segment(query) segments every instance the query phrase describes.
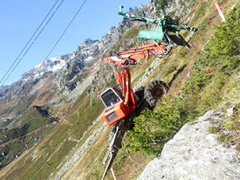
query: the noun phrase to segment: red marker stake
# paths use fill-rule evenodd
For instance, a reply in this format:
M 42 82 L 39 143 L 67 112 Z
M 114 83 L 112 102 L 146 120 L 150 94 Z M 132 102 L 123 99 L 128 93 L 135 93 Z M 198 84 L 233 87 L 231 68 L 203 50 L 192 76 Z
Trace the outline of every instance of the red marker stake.
M 221 17 L 223 22 L 227 21 L 226 20 L 219 5 L 216 1 L 215 5 L 219 13 L 220 17 Z

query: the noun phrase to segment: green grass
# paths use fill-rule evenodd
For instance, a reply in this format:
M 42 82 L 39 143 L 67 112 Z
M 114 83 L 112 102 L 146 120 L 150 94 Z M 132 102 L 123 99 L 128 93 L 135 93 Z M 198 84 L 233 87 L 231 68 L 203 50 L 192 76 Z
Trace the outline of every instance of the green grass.
M 218 132 L 218 128 L 213 126 L 210 126 L 208 129 L 209 132 L 213 134 L 216 134 Z
M 163 146 L 167 141 L 171 139 L 176 132 L 189 120 L 187 108 L 185 100 L 180 98 L 174 98 L 167 96 L 156 108 L 154 111 L 148 109 L 144 110 L 142 114 L 134 119 L 135 125 L 132 131 L 130 131 L 127 139 L 126 140 L 128 150 L 131 152 L 141 151 L 144 155 L 153 154 L 157 155 L 160 153 Z
M 57 119 L 50 116 L 49 112 L 47 107 L 33 106 L 34 107 L 30 107 L 25 113 L 23 113 L 21 120 L 20 120 L 22 124 L 28 124 L 29 126 L 27 130 L 27 133 L 29 133 L 37 129 L 53 122 L 57 120 Z
M 202 110 L 206 110 L 210 108 L 217 107 L 219 103 L 223 102 L 223 94 L 225 94 L 226 86 L 228 89 L 228 82 L 230 82 L 232 78 L 232 72 L 239 72 L 240 57 L 237 57 L 240 53 L 237 47 L 240 45 L 239 33 L 239 29 L 233 26 L 239 26 L 240 22 L 238 21 L 233 22 L 232 18 L 233 19 L 239 19 L 239 10 L 233 10 L 229 15 L 226 23 L 221 24 L 216 30 L 215 34 L 209 42 L 205 50 L 196 61 L 193 68 L 190 79 L 186 82 L 182 89 L 182 93 L 186 96 L 191 97 L 192 101 L 195 101 L 196 103 Z
M 20 125 L 16 127 L 8 129 L 9 130 L 2 130 L 0 136 L 1 144 L 5 143 L 7 144 L 2 145 L 1 151 L 5 154 L 4 156 L 0 158 L 1 166 L 0 165 L 1 168 L 5 166 L 19 156 L 25 151 L 41 140 L 50 131 L 54 125 L 50 124 L 58 119 L 56 119 L 51 117 L 47 109 L 43 107 L 38 106 L 34 106 L 27 109 L 20 119 Z
M 240 151 L 240 143 L 236 141 L 239 141 L 240 133 L 240 103 L 236 104 L 235 104 L 233 108 L 233 114 L 230 116 L 224 119 L 224 121 L 220 123 L 220 126 L 218 131 L 217 134 L 219 134 L 218 139 L 221 143 L 229 144 L 235 144 L 236 146 L 236 150 L 239 151 Z
M 70 112 L 66 119 L 69 123 L 60 123 L 53 129 L 54 133 L 43 143 L 39 146 L 38 151 L 38 156 L 33 163 L 31 160 L 31 153 L 25 157 L 23 162 L 19 162 L 15 165 L 16 173 L 11 173 L 6 176 L 6 179 L 24 179 L 22 180 L 31 179 L 47 179 L 50 174 L 55 171 L 58 166 L 75 146 L 77 142 L 69 141 L 68 138 L 70 136 L 75 139 L 80 139 L 85 131 L 86 131 L 91 124 L 99 115 L 103 111 L 103 106 L 99 99 L 95 99 L 96 103 L 93 107 L 90 103 L 90 95 L 83 97 L 79 97 L 79 99 L 73 107 L 72 112 Z
M 5 155 L 4 156 L 0 158 L 1 164 L 2 167 L 6 165 L 16 158 L 17 157 L 19 157 L 25 150 L 29 149 L 37 143 L 47 135 L 45 134 L 48 134 L 53 127 L 54 126 L 47 126 L 49 127 L 45 127 L 38 130 L 37 132 L 31 133 L 31 135 L 21 137 L 17 139 L 17 141 L 10 143 L 1 147 L 1 152 L 4 152 Z
M 85 99 L 85 100 L 81 102 L 81 105 L 77 111 L 77 112 L 72 115 L 71 116 L 70 118 L 72 123 L 74 127 L 78 127 L 79 128 L 74 128 L 71 132 L 73 135 L 74 133 L 74 138 L 80 138 L 86 129 L 91 125 L 92 121 L 96 119 L 102 111 L 103 111 L 104 107 L 102 103 L 99 98 L 95 98 L 95 102 L 92 106 L 90 103 L 90 96 Z
M 196 20 L 200 17 L 203 17 L 205 14 L 208 7 L 209 3 L 208 1 L 205 2 L 201 2 L 200 1 L 199 6 L 196 12 L 195 11 L 195 15 L 193 19 L 192 18 L 192 22 L 198 21 Z

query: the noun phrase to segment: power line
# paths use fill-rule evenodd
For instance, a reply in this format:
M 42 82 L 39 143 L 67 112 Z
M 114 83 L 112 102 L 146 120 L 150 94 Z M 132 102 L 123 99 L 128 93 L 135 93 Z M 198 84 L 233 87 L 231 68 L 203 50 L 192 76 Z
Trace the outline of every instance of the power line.
M 48 58 L 57 45 L 60 41 L 70 26 L 74 20 L 81 10 L 87 1 L 88 0 L 84 0 L 84 2 L 83 2 L 78 10 L 73 17 L 68 25 L 63 32 L 60 37 L 56 42 L 53 47 L 48 54 L 45 59 L 49 59 Z
M 52 7 L 40 24 L 31 37 L 27 43 L 19 54 L 15 60 L 11 65 L 10 67 L 4 75 L 0 82 L 1 83 L 3 81 L 2 85 L 7 81 L 16 68 L 19 64 L 30 49 L 36 41 L 40 35 L 46 27 L 55 14 L 62 4 L 64 0 L 62 0 L 55 10 L 44 25 L 38 34 L 37 34 L 38 30 L 40 29 L 40 28 L 48 17 L 58 2 L 60 0 L 57 0 Z M 19 60 L 19 58 L 26 48 L 28 49 L 25 52 Z M 32 40 L 33 38 L 36 34 L 37 35 L 34 40 Z M 31 43 L 29 47 L 27 47 L 31 41 L 32 43 Z M 17 64 L 15 64 L 15 63 L 17 62 Z M 16 61 L 18 60 L 18 62 Z M 12 67 L 14 66 L 14 68 Z M 5 81 L 4 79 L 5 77 Z
M 12 68 L 23 52 L 29 44 L 33 38 L 36 34 L 37 32 L 40 28 L 51 12 L 56 5 L 59 0 L 57 0 L 52 7 L 45 17 L 35 31 L 26 44 L 17 57 L 11 65 L 0 81 L 0 84 L 7 75 Z
M 38 34 L 31 44 L 25 52 L 21 58 L 14 67 L 8 75 L 7 77 L 2 84 L 3 85 L 9 78 L 19 64 L 27 53 L 38 38 L 42 32 L 45 28 L 52 18 L 63 2 L 64 0 L 61 1 L 61 2 L 56 9 L 49 19 L 45 24 L 44 26 Z M 75 19 L 76 17 L 79 13 L 87 1 L 88 0 L 84 0 L 84 2 L 83 2 L 78 10 L 73 17 L 70 22 L 65 29 L 58 40 L 56 42 L 53 47 L 50 51 L 45 59 L 47 59 L 55 48 L 62 38 L 68 29 Z M 10 70 L 9 68 L 8 73 Z M 13 63 L 12 67 L 14 65 Z M 6 76 L 5 74 L 4 77 Z M 1 78 L 3 79 L 5 78 Z M 2 80 L 0 82 L 1 83 Z

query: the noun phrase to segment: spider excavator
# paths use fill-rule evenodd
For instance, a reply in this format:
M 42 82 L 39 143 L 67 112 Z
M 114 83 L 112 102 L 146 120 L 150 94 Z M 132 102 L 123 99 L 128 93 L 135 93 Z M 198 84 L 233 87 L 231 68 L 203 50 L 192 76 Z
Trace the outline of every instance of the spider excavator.
M 103 159 L 105 165 L 108 157 L 109 159 L 105 171 L 102 177 L 104 179 L 114 160 L 121 146 L 122 139 L 126 131 L 133 126 L 133 118 L 137 116 L 146 108 L 154 108 L 158 100 L 162 98 L 162 96 L 166 94 L 169 88 L 167 84 L 159 80 L 155 80 L 151 82 L 145 87 L 142 86 L 134 91 L 132 90 L 131 85 L 131 79 L 130 66 L 136 65 L 138 60 L 154 55 L 165 55 L 169 52 L 167 46 L 162 42 L 157 44 L 153 43 L 131 49 L 126 50 L 119 52 L 114 56 L 104 58 L 104 63 L 110 63 L 114 64 L 117 70 L 117 85 L 108 88 L 99 95 L 101 99 L 106 108 L 101 115 L 108 125 L 112 125 L 112 130 L 109 139 L 109 149 L 105 156 L 104 161 Z
M 108 125 L 112 125 L 112 130 L 109 139 L 109 148 L 103 160 L 103 164 L 107 163 L 106 168 L 101 179 L 103 180 L 109 169 L 110 169 L 117 154 L 122 145 L 122 140 L 126 131 L 134 127 L 133 118 L 138 116 L 145 108 L 153 109 L 155 106 L 157 101 L 161 99 L 168 91 L 169 87 L 165 82 L 158 80 L 154 80 L 144 87 L 142 86 L 133 91 L 131 87 L 131 79 L 130 66 L 136 65 L 138 61 L 153 55 L 160 55 L 163 57 L 168 54 L 173 46 L 185 46 L 186 48 L 190 48 L 190 46 L 180 34 L 180 30 L 186 30 L 196 32 L 196 28 L 183 25 L 167 16 L 163 16 L 156 20 L 148 18 L 136 16 L 122 11 L 123 6 L 120 6 L 120 11 L 117 13 L 125 19 L 133 21 L 140 21 L 147 24 L 151 23 L 157 26 L 156 31 L 149 31 L 143 30 L 139 31 L 138 38 L 149 39 L 154 41 L 154 43 L 148 44 L 138 47 L 118 52 L 116 55 L 104 58 L 104 62 L 114 64 L 117 70 L 117 85 L 108 88 L 103 92 L 101 93 L 100 97 L 103 103 L 106 107 L 102 114 L 103 118 Z M 160 41 L 157 44 L 156 41 Z

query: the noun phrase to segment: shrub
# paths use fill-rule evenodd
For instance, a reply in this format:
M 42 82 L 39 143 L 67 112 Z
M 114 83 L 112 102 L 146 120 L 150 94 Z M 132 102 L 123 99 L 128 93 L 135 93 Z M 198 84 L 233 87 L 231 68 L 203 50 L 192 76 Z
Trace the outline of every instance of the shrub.
M 187 114 L 185 110 L 185 106 L 186 102 L 180 98 L 171 98 L 169 97 L 164 99 L 154 111 L 147 109 L 139 116 L 134 119 L 135 123 L 133 130 L 129 131 L 128 136 L 125 143 L 127 143 L 130 152 L 140 151 L 144 154 L 158 154 L 161 150 L 163 146 L 168 140 L 172 138 L 177 131 L 181 128 L 183 124 L 187 122 Z
M 234 69 L 238 69 L 239 70 L 240 59 L 239 54 L 240 56 L 240 48 L 239 50 L 240 42 L 240 35 L 239 37 L 240 31 L 240 5 L 238 4 L 229 14 L 226 19 L 227 19 L 227 21 L 216 28 L 216 32 L 215 34 L 209 43 L 206 49 L 205 58 L 206 56 L 209 60 L 212 59 L 214 60 L 209 64 L 213 66 L 220 65 L 222 71 L 227 72 L 225 71 L 229 72 Z
M 216 32 L 209 42 L 205 49 L 196 60 L 194 64 L 190 79 L 186 81 L 186 82 L 182 88 L 183 98 L 190 97 L 190 101 L 194 102 L 198 105 L 197 109 L 198 112 L 207 110 L 210 108 L 216 107 L 218 103 L 222 101 L 222 96 L 224 92 L 224 89 L 232 74 L 240 70 L 240 52 L 239 48 L 240 44 L 240 27 L 240 6 L 239 4 L 228 14 L 226 22 L 221 24 L 216 28 Z

